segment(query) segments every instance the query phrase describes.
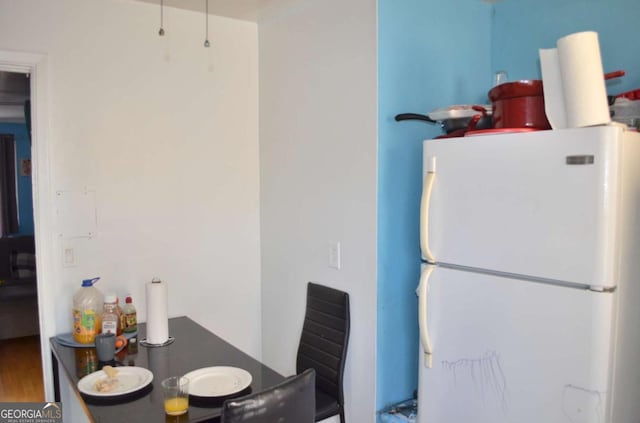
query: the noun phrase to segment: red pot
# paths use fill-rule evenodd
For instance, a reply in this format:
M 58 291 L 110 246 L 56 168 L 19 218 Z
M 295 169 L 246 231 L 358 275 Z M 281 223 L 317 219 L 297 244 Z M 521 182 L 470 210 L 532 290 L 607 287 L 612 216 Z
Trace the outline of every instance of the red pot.
M 541 80 L 522 80 L 513 82 L 504 83 L 496 86 L 489 91 L 488 95 L 493 107 L 493 122 L 494 128 L 522 128 L 551 129 L 545 113 L 543 89 Z

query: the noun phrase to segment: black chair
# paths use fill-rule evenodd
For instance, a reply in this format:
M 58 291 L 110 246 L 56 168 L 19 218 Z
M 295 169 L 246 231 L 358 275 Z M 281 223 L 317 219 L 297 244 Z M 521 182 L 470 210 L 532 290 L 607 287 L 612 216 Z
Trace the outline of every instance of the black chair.
M 350 327 L 349 297 L 347 293 L 332 288 L 309 282 L 307 288 L 307 300 L 305 317 L 297 355 L 296 370 L 298 374 L 311 367 L 316 370 L 316 422 L 335 415 L 339 414 L 341 423 L 345 423 L 343 384 L 343 377 Z
M 312 368 L 298 375 L 290 377 L 283 382 L 269 389 L 239 398 L 227 400 L 223 403 L 220 423 L 313 423 L 315 414 L 315 372 Z

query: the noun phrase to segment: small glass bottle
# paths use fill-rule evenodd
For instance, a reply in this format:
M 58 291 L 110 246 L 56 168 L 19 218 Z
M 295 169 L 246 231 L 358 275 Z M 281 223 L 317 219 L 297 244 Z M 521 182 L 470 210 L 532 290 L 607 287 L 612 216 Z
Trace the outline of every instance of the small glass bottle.
M 127 359 L 128 357 L 128 365 L 131 366 L 135 366 L 135 361 L 138 350 L 137 337 L 133 337 L 129 339 L 128 349 L 127 347 L 128 354 Z
M 125 301 L 125 305 L 123 309 L 124 319 L 124 325 L 123 329 L 125 333 L 131 333 L 137 331 L 137 314 L 135 306 L 133 305 L 131 296 L 127 296 Z
M 116 335 L 120 335 L 121 331 L 119 317 L 117 310 L 117 297 L 113 294 L 109 294 L 105 296 L 102 320 L 102 333 L 112 333 Z
M 125 327 L 124 317 L 124 313 L 123 310 L 119 304 L 119 298 L 116 297 L 116 311 L 118 315 L 119 319 L 119 327 L 118 334 L 121 335 Z

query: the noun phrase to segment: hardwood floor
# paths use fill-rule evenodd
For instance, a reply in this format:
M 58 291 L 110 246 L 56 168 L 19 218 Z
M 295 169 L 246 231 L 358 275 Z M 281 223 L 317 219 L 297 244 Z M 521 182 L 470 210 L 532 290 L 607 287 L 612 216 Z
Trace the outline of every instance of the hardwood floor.
M 29 336 L 4 340 L 0 340 L 0 402 L 44 402 L 44 392 L 41 363 L 40 336 Z

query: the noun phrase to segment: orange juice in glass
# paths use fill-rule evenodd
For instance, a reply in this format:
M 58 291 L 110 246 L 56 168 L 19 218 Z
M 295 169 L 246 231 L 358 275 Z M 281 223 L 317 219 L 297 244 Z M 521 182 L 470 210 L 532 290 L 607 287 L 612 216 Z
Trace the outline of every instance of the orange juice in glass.
M 177 376 L 164 379 L 161 384 L 162 385 L 164 401 L 164 406 L 166 414 L 173 416 L 185 414 L 188 410 L 189 405 L 188 398 L 188 387 L 189 381 L 186 377 Z

